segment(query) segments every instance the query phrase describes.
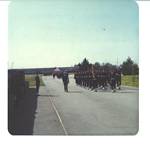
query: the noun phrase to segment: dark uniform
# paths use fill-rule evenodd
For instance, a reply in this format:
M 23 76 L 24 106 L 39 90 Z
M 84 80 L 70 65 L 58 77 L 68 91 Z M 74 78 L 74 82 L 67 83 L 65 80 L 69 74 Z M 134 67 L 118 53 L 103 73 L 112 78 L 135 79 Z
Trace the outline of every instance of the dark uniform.
M 97 88 L 102 87 L 103 89 L 107 89 L 109 83 L 109 86 L 110 84 L 112 90 L 115 91 L 116 89 L 116 85 L 120 90 L 121 82 L 121 73 L 120 69 L 118 70 L 109 70 L 101 69 L 97 69 L 93 67 L 86 70 L 87 71 L 83 70 L 79 70 L 75 73 L 74 77 L 76 84 L 89 89 L 97 91 Z
M 107 71 L 107 81 L 110 86 L 111 86 L 111 71 Z
M 93 89 L 96 89 L 98 86 L 97 74 L 97 70 L 94 70 L 93 75 Z
M 122 89 L 120 88 L 121 84 L 121 72 L 122 71 L 118 70 L 116 72 L 116 82 L 118 89 Z
M 101 74 L 101 81 L 103 83 L 101 83 L 104 90 L 107 84 L 106 82 L 107 80 L 107 78 L 105 70 L 103 70 Z
M 87 87 L 88 87 L 88 71 L 85 71 L 84 76 L 84 86 Z
M 40 83 L 40 79 L 38 75 L 38 73 L 35 78 L 36 84 L 36 92 L 38 95 L 39 91 Z
M 101 72 L 102 71 L 98 70 L 96 75 L 97 81 L 97 87 L 101 87 Z
M 69 80 L 68 73 L 66 72 L 64 72 L 62 76 L 62 78 L 64 86 L 64 91 L 67 92 L 68 92 L 68 86 Z
M 74 74 L 74 77 L 76 85 L 78 85 L 78 74 L 77 70 Z
M 116 90 L 116 74 L 117 73 L 113 72 L 111 74 L 111 88 L 113 91 L 114 93 Z
M 86 73 L 87 72 L 83 71 L 82 82 L 82 84 L 85 88 L 86 84 Z

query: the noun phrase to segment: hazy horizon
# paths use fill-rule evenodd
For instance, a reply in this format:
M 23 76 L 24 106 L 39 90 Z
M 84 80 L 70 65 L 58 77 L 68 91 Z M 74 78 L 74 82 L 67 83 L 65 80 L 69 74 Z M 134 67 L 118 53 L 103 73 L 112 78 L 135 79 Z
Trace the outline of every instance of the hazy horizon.
M 10 3 L 9 8 L 9 53 L 8 68 L 32 68 L 55 67 L 69 67 L 79 63 L 86 57 L 90 63 L 96 63 L 94 62 L 104 63 L 108 62 L 114 64 L 120 64 L 127 59 L 128 55 L 136 63 L 138 63 L 138 51 L 139 47 L 138 32 L 139 27 L 138 20 L 138 8 L 136 3 L 132 0 L 120 1 L 122 0 L 84 0 L 70 1 L 66 0 L 46 1 L 29 1 L 14 1 Z

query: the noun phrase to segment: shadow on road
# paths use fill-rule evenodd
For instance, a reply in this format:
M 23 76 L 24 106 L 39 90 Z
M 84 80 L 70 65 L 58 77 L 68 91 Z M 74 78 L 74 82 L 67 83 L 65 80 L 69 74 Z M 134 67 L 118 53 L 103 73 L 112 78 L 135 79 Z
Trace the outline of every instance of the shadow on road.
M 118 90 L 118 89 L 114 92 L 110 89 L 104 89 L 106 90 L 99 89 L 97 90 L 93 90 L 93 92 L 101 93 L 99 92 L 106 93 L 137 93 L 139 91 L 137 90 L 133 90 L 129 89 L 131 90 L 124 89 Z
M 40 94 L 39 97 L 58 97 L 58 95 L 46 95 Z
M 139 91 L 117 91 L 119 92 L 114 92 L 117 93 L 137 93 Z
M 22 97 L 21 98 L 18 103 L 14 106 L 13 110 L 15 110 L 10 115 L 10 112 L 8 116 L 9 120 L 8 123 L 8 128 L 9 132 L 13 135 L 32 135 L 33 133 L 34 121 L 36 112 L 37 104 L 37 97 L 34 88 L 29 88 L 25 95 Z
M 68 93 L 82 93 L 82 91 L 68 91 Z

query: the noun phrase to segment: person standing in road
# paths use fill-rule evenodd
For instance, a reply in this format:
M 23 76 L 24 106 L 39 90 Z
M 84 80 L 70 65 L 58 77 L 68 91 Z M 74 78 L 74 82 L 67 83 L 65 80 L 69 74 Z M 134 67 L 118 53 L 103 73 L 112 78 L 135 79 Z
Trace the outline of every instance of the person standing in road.
M 36 84 L 36 94 L 39 95 L 39 91 L 40 83 L 40 79 L 38 73 L 37 73 L 35 78 Z
M 121 89 L 121 70 L 119 69 L 117 70 L 116 71 L 116 83 L 119 90 Z
M 111 72 L 111 86 L 112 92 L 116 92 L 116 76 L 115 72 Z
M 62 80 L 64 85 L 64 91 L 67 92 L 68 92 L 68 87 L 69 79 L 67 71 L 64 71 L 62 76 Z

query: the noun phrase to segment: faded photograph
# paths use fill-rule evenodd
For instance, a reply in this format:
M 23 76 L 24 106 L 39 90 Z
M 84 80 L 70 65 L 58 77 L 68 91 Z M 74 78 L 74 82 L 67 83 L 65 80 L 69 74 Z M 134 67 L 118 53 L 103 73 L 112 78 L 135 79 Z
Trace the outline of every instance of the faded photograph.
M 36 0 L 12 0 L 9 5 L 8 38 L 9 36 L 8 61 L 8 130 L 10 134 L 15 135 L 133 135 L 137 134 L 139 126 L 139 108 L 138 104 L 139 96 L 139 59 L 138 55 L 139 43 L 139 19 L 138 6 L 134 0 L 42 0 L 44 1 Z

